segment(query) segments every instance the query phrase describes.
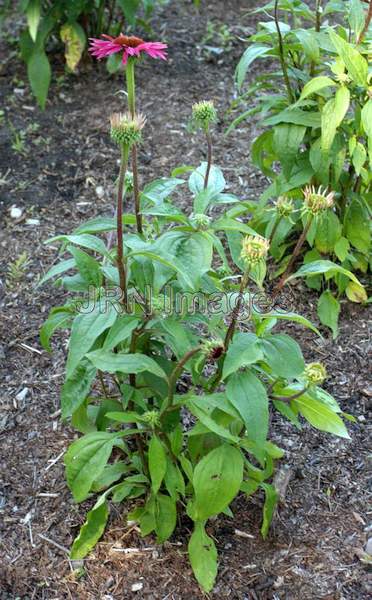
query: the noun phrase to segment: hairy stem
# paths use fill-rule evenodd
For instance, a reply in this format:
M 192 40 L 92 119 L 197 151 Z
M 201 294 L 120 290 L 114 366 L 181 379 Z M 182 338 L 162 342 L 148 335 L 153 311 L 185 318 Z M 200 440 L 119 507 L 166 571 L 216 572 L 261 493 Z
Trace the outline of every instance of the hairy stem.
M 212 141 L 211 136 L 208 130 L 206 132 L 206 137 L 208 149 L 207 166 L 204 183 L 204 190 L 208 187 L 210 172 L 212 164 Z
M 308 389 L 309 386 L 306 386 L 305 388 L 295 394 L 291 396 L 272 396 L 270 397 L 274 400 L 285 401 L 291 401 L 298 398 L 304 394 Z
M 315 19 L 315 28 L 316 32 L 320 32 L 321 27 L 321 23 L 322 9 L 321 11 L 322 5 L 322 0 L 316 0 Z
M 167 401 L 163 407 L 162 412 L 167 408 L 173 404 L 173 401 L 176 383 L 186 363 L 196 354 L 201 351 L 201 345 L 187 352 L 177 363 L 173 370 L 168 379 L 168 397 Z
M 124 261 L 123 242 L 123 223 L 122 219 L 123 215 L 123 192 L 125 176 L 128 162 L 128 148 L 123 145 L 122 150 L 119 177 L 117 195 L 117 209 L 116 213 L 117 217 L 117 262 L 119 275 L 119 279 L 122 296 L 121 300 L 126 310 L 128 302 L 127 292 L 126 269 Z
M 140 200 L 139 193 L 138 170 L 138 165 L 137 148 L 134 144 L 131 151 L 132 157 L 133 187 L 135 208 L 136 222 L 138 233 L 142 234 L 143 230 L 142 223 L 142 217 L 140 213 Z M 129 111 L 133 119 L 136 105 L 135 98 L 135 74 L 134 72 L 135 58 L 129 58 L 126 68 L 126 77 Z
M 369 4 L 369 8 L 366 17 L 365 23 L 363 29 L 360 34 L 358 38 L 357 43 L 359 44 L 363 41 L 366 34 L 369 28 L 372 18 L 372 0 L 370 0 Z
M 275 289 L 273 294 L 275 298 L 281 290 L 285 284 L 287 279 L 291 273 L 296 260 L 306 239 L 310 227 L 313 220 L 312 215 L 308 219 L 307 223 L 302 232 L 297 242 L 287 267 Z
M 232 317 L 230 324 L 226 333 L 224 344 L 224 352 L 226 353 L 228 349 L 230 343 L 234 335 L 236 327 L 238 317 L 241 310 L 243 300 L 244 292 L 248 284 L 250 270 L 248 268 L 243 275 L 241 279 L 238 298 L 235 306 L 233 310 Z
M 277 31 L 278 36 L 279 52 L 279 56 L 283 74 L 284 81 L 286 86 L 289 103 L 293 103 L 294 100 L 290 82 L 288 72 L 284 51 L 284 47 L 282 34 L 280 29 L 279 18 L 279 0 L 275 1 L 274 15 L 275 23 Z
M 270 246 L 272 242 L 279 226 L 283 218 L 283 216 L 282 215 L 278 215 L 277 217 L 271 233 L 270 236 L 269 240 L 270 244 Z

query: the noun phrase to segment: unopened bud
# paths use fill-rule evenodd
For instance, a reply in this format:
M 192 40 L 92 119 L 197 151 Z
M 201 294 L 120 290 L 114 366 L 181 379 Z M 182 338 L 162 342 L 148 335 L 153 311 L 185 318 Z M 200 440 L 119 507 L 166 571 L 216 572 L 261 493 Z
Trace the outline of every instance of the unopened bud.
M 255 265 L 262 261 L 266 260 L 270 245 L 269 241 L 265 238 L 261 236 L 257 235 L 248 235 L 243 239 L 242 246 L 241 257 L 244 262 L 248 265 Z
M 198 126 L 205 130 L 208 130 L 209 125 L 217 121 L 217 112 L 212 101 L 202 101 L 193 105 L 192 109 L 192 113 L 193 119 L 197 126 Z
M 308 382 L 312 385 L 320 385 L 324 382 L 327 377 L 327 373 L 325 367 L 320 363 L 309 363 L 305 368 L 304 375 Z

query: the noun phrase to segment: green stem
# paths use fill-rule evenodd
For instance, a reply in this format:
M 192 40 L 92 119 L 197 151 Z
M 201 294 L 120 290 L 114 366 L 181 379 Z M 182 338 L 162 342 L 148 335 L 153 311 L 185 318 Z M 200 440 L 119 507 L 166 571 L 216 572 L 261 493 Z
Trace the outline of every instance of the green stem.
M 285 401 L 291 401 L 298 398 L 304 394 L 308 389 L 309 386 L 306 386 L 305 388 L 295 394 L 291 396 L 272 396 L 270 397 L 274 400 Z
M 127 291 L 126 270 L 124 261 L 123 240 L 123 195 L 124 183 L 128 162 L 128 147 L 123 145 L 122 150 L 118 184 L 117 197 L 117 261 L 120 286 L 122 294 L 122 299 L 125 309 L 127 309 L 128 302 Z
M 204 183 L 204 190 L 208 187 L 210 172 L 212 164 L 212 141 L 211 136 L 208 130 L 206 132 L 206 137 L 208 149 L 207 166 Z
M 279 226 L 283 218 L 283 216 L 281 215 L 277 215 L 277 217 L 269 239 L 270 244 L 270 246 L 272 242 Z
M 177 363 L 173 370 L 168 379 L 168 398 L 165 404 L 162 409 L 162 413 L 169 407 L 173 405 L 174 394 L 177 381 L 186 363 L 196 354 L 201 351 L 202 347 L 199 346 L 187 352 Z
M 313 221 L 313 216 L 311 215 L 308 219 L 307 223 L 302 232 L 298 240 L 286 269 L 282 276 L 273 293 L 274 299 L 284 286 L 288 277 L 291 273 L 296 260 L 305 241 L 311 225 Z
M 138 176 L 138 167 L 137 148 L 134 144 L 131 150 L 132 154 L 133 189 L 135 207 L 136 223 L 138 233 L 142 234 L 143 230 L 142 223 L 142 217 L 140 213 L 140 200 Z M 135 113 L 136 104 L 135 97 L 135 58 L 129 58 L 126 67 L 126 79 L 129 111 L 133 119 Z
M 279 56 L 283 74 L 284 81 L 286 86 L 289 103 L 293 103 L 294 100 L 288 73 L 287 65 L 285 60 L 283 39 L 282 34 L 280 29 L 279 18 L 279 0 L 276 0 L 275 3 L 274 14 L 274 18 L 278 36 L 279 52 Z
M 367 13 L 365 22 L 364 27 L 359 36 L 357 42 L 359 44 L 363 41 L 366 34 L 369 28 L 372 18 L 372 0 L 370 0 L 368 12 Z

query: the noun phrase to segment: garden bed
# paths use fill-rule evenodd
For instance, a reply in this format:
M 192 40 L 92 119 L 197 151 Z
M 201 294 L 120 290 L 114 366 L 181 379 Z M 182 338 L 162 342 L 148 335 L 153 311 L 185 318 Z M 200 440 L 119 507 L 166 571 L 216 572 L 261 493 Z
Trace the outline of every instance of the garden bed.
M 0 599 L 120 599 L 130 598 L 177 599 L 202 598 L 188 562 L 186 543 L 191 523 L 181 522 L 171 540 L 159 548 L 151 536 L 143 539 L 114 507 L 107 532 L 83 565 L 72 571 L 67 552 L 91 503 L 76 507 L 65 482 L 61 457 L 75 434 L 58 419 L 59 391 L 63 377 L 66 349 L 59 339 L 51 356 L 40 347 L 38 330 L 59 293 L 50 286 L 34 289 L 35 278 L 54 262 L 56 251 L 42 242 L 56 233 L 69 232 L 83 219 L 112 213 L 117 154 L 108 137 L 108 114 L 122 105 L 117 91 L 119 79 L 110 79 L 104 69 L 85 65 L 79 77 L 70 77 L 53 86 L 45 113 L 37 110 L 24 84 L 25 74 L 10 45 L 2 41 L 0 77 L 5 119 L 1 126 L 0 188 L 1 308 L 0 323 L 1 399 L 0 434 L 2 485 L 0 489 L 1 539 Z M 301 434 L 276 416 L 272 424 L 273 440 L 287 452 L 282 462 L 290 467 L 290 479 L 284 503 L 279 507 L 268 539 L 263 541 L 259 533 L 263 498 L 256 494 L 250 500 L 242 496 L 233 505 L 235 519 L 219 518 L 209 523 L 208 532 L 216 541 L 220 557 L 219 576 L 211 598 L 263 599 L 366 598 L 370 591 L 363 553 L 368 533 L 367 444 L 367 422 L 372 391 L 368 386 L 367 354 L 370 341 L 366 309 L 346 303 L 342 313 L 339 338 L 334 342 L 326 330 L 323 340 L 295 325 L 288 328 L 301 342 L 307 359 L 322 360 L 329 372 L 328 387 L 344 410 L 357 416 L 357 423 L 349 425 L 351 441 L 330 437 L 306 426 Z M 226 113 L 233 95 L 233 68 L 245 45 L 237 39 L 251 32 L 255 17 L 242 17 L 251 3 L 235 0 L 228 3 L 215 0 L 198 13 L 185 2 L 175 2 L 154 20 L 154 28 L 170 45 L 169 63 L 148 62 L 139 75 L 139 106 L 149 116 L 145 143 L 140 152 L 141 178 L 147 181 L 160 172 L 167 177 L 175 166 L 199 163 L 202 151 L 191 142 L 187 128 L 192 104 L 199 99 L 214 98 L 222 120 L 215 160 L 223 166 L 233 184 L 232 190 L 246 199 L 255 199 L 268 183 L 257 174 L 249 163 L 249 141 L 255 134 L 255 125 L 245 126 L 224 139 L 222 133 L 229 118 Z M 208 21 L 227 24 L 236 37 L 231 49 L 220 54 L 207 49 L 201 43 Z M 316 297 L 301 284 L 293 289 L 295 310 L 315 320 Z M 8 273 L 9 265 L 26 251 L 28 263 L 11 279 Z M 24 131 L 23 148 L 10 149 L 16 142 L 8 121 L 17 132 Z M 179 197 L 179 202 L 187 205 L 188 197 Z M 22 209 L 17 216 L 11 206 Z

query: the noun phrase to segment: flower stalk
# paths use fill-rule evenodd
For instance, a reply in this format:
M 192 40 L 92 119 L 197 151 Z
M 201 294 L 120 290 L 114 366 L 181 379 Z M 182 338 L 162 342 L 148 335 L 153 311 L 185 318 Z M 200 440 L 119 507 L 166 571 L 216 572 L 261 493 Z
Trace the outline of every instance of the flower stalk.
M 126 268 L 124 260 L 123 239 L 123 194 L 125 175 L 127 170 L 129 150 L 128 145 L 123 145 L 121 149 L 121 158 L 119 176 L 117 194 L 117 208 L 116 212 L 117 220 L 117 261 L 119 276 L 120 287 L 122 295 L 122 302 L 126 311 L 128 307 L 127 280 Z
M 358 44 L 362 43 L 371 23 L 372 19 L 372 0 L 369 0 L 369 6 L 365 22 L 363 29 L 360 34 L 357 41 Z
M 292 272 L 295 263 L 305 241 L 314 217 L 310 215 L 306 224 L 297 242 L 291 257 L 287 266 L 283 274 L 273 292 L 273 296 L 275 299 L 284 286 L 289 276 Z
M 137 147 L 134 143 L 131 150 L 133 181 L 133 188 L 136 222 L 137 230 L 139 234 L 143 234 L 142 216 L 140 212 L 140 200 L 138 174 L 138 162 Z M 126 77 L 128 100 L 128 105 L 129 111 L 133 119 L 135 113 L 136 104 L 135 101 L 135 75 L 134 70 L 135 58 L 129 58 L 126 67 Z

